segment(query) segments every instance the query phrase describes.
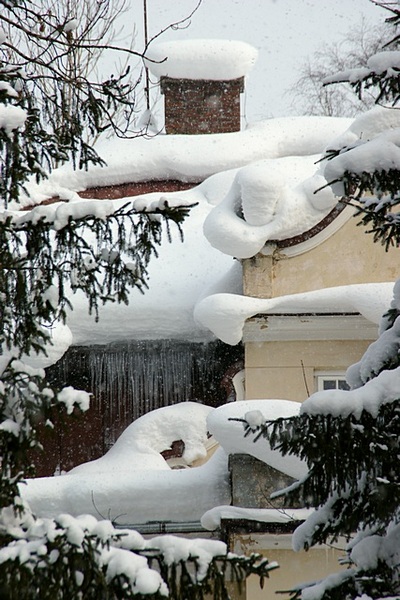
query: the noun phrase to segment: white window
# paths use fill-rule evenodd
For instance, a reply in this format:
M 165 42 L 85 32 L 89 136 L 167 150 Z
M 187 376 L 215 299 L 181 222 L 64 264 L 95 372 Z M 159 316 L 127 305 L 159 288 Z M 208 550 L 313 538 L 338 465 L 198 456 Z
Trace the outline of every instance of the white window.
M 350 390 L 349 386 L 346 381 L 344 373 L 338 372 L 327 372 L 323 373 L 316 373 L 316 387 L 317 391 L 338 389 L 341 390 Z

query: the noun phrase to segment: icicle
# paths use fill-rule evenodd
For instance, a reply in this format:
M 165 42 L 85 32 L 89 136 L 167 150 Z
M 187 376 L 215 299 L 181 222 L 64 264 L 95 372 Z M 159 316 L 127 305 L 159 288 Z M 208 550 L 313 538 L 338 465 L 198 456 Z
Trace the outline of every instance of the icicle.
M 79 373 L 81 377 L 85 371 L 89 390 L 93 395 L 92 405 L 102 422 L 105 449 L 111 446 L 120 434 L 133 420 L 150 411 L 160 407 L 191 400 L 217 405 L 226 402 L 226 395 L 220 384 L 227 369 L 241 354 L 241 348 L 229 348 L 219 342 L 205 344 L 171 340 L 155 340 L 151 341 L 134 341 L 112 345 L 75 348 L 60 361 L 58 372 L 65 384 L 74 384 L 74 374 Z

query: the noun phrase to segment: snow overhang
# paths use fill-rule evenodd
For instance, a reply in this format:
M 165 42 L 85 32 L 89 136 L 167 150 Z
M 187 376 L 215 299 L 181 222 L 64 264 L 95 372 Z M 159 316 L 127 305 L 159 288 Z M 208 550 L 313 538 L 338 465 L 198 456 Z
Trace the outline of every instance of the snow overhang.
M 365 319 L 358 323 L 361 336 L 373 334 L 371 330 L 364 321 L 377 325 L 389 306 L 393 296 L 393 282 L 376 283 L 356 284 L 329 288 L 273 298 L 262 299 L 232 294 L 215 294 L 207 297 L 197 303 L 194 313 L 195 319 L 210 330 L 220 339 L 228 344 L 235 345 L 243 339 L 243 331 L 246 320 L 259 315 L 270 315 L 284 320 L 288 318 L 288 330 L 292 327 L 298 327 L 299 319 L 308 317 L 311 327 L 318 329 L 323 323 L 322 319 L 326 317 L 324 326 L 328 335 L 328 329 L 335 328 L 339 318 L 328 319 L 334 315 L 342 318 L 349 317 L 355 326 L 361 315 Z M 377 328 L 372 338 L 376 338 Z M 318 318 L 319 314 L 321 321 L 312 320 Z M 308 332 L 308 327 L 304 327 L 304 331 Z M 372 339 L 361 337 L 357 339 Z M 366 332 L 361 334 L 362 329 Z
M 311 245 L 321 243 L 324 235 L 329 236 L 344 223 L 342 219 L 332 226 L 326 234 L 322 233 L 341 213 L 345 211 L 344 221 L 354 212 L 354 208 L 344 211 L 344 206 L 339 197 L 334 195 L 320 168 L 316 171 L 316 164 L 321 156 L 311 156 L 294 156 L 263 160 L 244 167 L 238 171 L 227 195 L 210 213 L 204 223 L 203 231 L 210 244 L 222 252 L 239 259 L 244 259 L 253 257 L 264 249 L 266 244 L 273 248 L 278 244 L 283 248 L 297 246 L 296 252 L 304 251 Z M 309 240 L 303 250 L 301 244 Z
M 354 313 L 337 313 L 326 314 L 306 313 L 296 315 L 288 314 L 271 314 L 257 315 L 247 320 L 244 325 L 242 342 L 251 342 L 292 341 L 299 340 L 309 341 L 314 340 L 372 340 L 378 337 L 378 325 L 368 320 L 360 314 Z

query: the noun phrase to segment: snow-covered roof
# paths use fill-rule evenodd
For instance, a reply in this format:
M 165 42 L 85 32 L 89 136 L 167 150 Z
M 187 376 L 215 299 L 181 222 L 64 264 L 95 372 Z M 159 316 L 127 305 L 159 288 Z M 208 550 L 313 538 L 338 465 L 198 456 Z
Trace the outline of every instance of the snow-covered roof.
M 125 431 L 112 449 L 101 459 L 83 465 L 62 476 L 31 479 L 21 486 L 21 494 L 29 503 L 36 515 L 51 517 L 63 513 L 78 514 L 108 515 L 119 524 L 138 524 L 154 521 L 190 522 L 199 521 L 204 513 L 216 507 L 228 505 L 231 501 L 229 480 L 228 455 L 234 453 L 247 453 L 294 477 L 304 474 L 307 466 L 296 457 L 284 457 L 277 451 L 273 451 L 263 438 L 254 444 L 251 436 L 245 438 L 242 423 L 228 420 L 232 417 L 250 419 L 255 410 L 266 420 L 297 415 L 300 409 L 299 403 L 282 400 L 256 400 L 230 403 L 216 409 L 185 403 L 159 409 L 138 419 Z M 181 426 L 181 431 L 186 426 L 187 430 L 184 436 L 190 451 L 201 454 L 203 450 L 203 431 L 210 431 L 221 445 L 206 463 L 196 468 L 172 470 L 156 450 L 174 438 Z M 269 520 L 280 522 L 279 512 L 269 514 Z
M 347 119 L 323 117 L 292 117 L 269 120 L 255 124 L 240 132 L 214 135 L 175 136 L 159 135 L 152 139 L 102 140 L 97 149 L 108 164 L 104 167 L 93 167 L 86 171 L 74 171 L 67 165 L 55 170 L 48 179 L 39 186 L 30 184 L 31 197 L 25 199 L 25 203 L 37 203 L 48 197 L 58 196 L 68 200 L 65 211 L 80 210 L 82 200 L 76 192 L 94 187 L 150 180 L 179 179 L 189 181 L 205 180 L 192 190 L 164 194 L 155 192 L 133 199 L 138 207 L 145 206 L 166 197 L 170 204 L 196 204 L 184 224 L 184 243 L 176 235 L 172 243 L 165 241 L 159 251 L 159 257 L 151 262 L 149 270 L 149 287 L 144 296 L 132 290 L 129 305 L 107 305 L 101 309 L 99 323 L 87 315 L 87 303 L 79 294 L 70 297 L 74 307 L 67 322 L 72 331 L 74 344 L 102 344 L 119 340 L 173 338 L 206 341 L 214 338 L 214 334 L 192 315 L 194 306 L 207 295 L 218 293 L 242 294 L 241 265 L 231 257 L 240 255 L 239 242 L 247 248 L 246 239 L 254 239 L 251 252 L 264 245 L 266 229 L 284 238 L 294 233 L 307 230 L 311 224 L 320 221 L 329 211 L 333 199 L 328 193 L 321 193 L 319 206 L 313 198 L 313 185 L 319 185 L 319 180 L 314 178 L 317 167 L 314 163 L 328 144 L 348 127 L 351 121 Z M 231 232 L 238 230 L 240 240 L 232 242 L 232 253 L 224 253 L 210 244 L 203 232 L 203 225 L 213 209 L 222 203 L 223 209 L 240 184 L 244 194 L 247 217 L 252 223 L 240 219 Z M 262 204 L 263 195 L 270 199 L 277 195 L 279 200 L 272 210 Z M 258 210 L 271 221 L 265 225 L 253 224 Z M 109 201 L 115 208 L 132 199 Z M 227 235 L 221 224 L 220 237 L 226 245 Z M 40 211 L 57 210 L 57 206 L 41 207 Z M 286 201 L 290 202 L 291 211 L 283 208 Z M 271 185 L 274 180 L 276 185 L 275 191 Z M 217 238 L 218 228 L 213 225 Z
M 138 207 L 158 202 L 165 196 L 170 204 L 196 204 L 184 225 L 184 243 L 176 237 L 172 243 L 164 242 L 157 258 L 150 263 L 149 289 L 144 296 L 134 291 L 130 295 L 130 306 L 107 305 L 101 310 L 99 323 L 88 317 L 86 301 L 79 295 L 71 298 L 75 308 L 67 318 L 75 344 L 107 343 L 119 340 L 173 338 L 206 341 L 217 337 L 235 345 L 241 338 L 244 319 L 261 312 L 298 311 L 332 310 L 332 298 L 335 310 L 358 312 L 375 323 L 391 301 L 391 283 L 317 291 L 290 297 L 261 300 L 241 296 L 241 265 L 231 257 L 252 257 L 270 240 L 283 240 L 305 232 L 324 219 L 338 200 L 329 188 L 314 193 L 327 179 L 327 169 L 323 174 L 320 164 L 314 164 L 326 148 L 335 148 L 344 143 L 355 145 L 362 138 L 378 140 L 386 129 L 395 136 L 400 119 L 397 111 L 377 107 L 354 120 L 323 117 L 294 117 L 268 120 L 254 125 L 241 132 L 203 136 L 157 136 L 152 139 L 102 141 L 97 148 L 107 162 L 107 167 L 74 172 L 68 165 L 55 170 L 46 182 L 30 185 L 31 197 L 26 202 L 37 202 L 57 194 L 70 200 L 62 210 L 67 213 L 81 210 L 82 201 L 75 191 L 95 187 L 137 181 L 174 178 L 193 181 L 205 180 L 192 190 L 167 194 L 153 193 L 134 199 Z M 327 163 L 333 174 L 336 162 L 351 161 L 351 152 L 345 152 Z M 64 333 L 58 336 L 61 352 L 69 336 Z M 130 199 L 111 201 L 111 206 L 118 206 Z
M 168 77 L 176 79 L 214 80 L 233 80 L 247 75 L 256 61 L 258 53 L 256 49 L 243 41 L 207 39 L 195 39 L 193 40 L 178 40 L 150 45 L 146 55 L 146 64 L 150 71 L 158 77 Z
M 96 146 L 97 151 L 107 164 L 103 167 L 97 166 L 91 167 L 87 170 L 73 170 L 71 165 L 67 164 L 53 171 L 48 180 L 43 181 L 39 186 L 32 181 L 29 186 L 30 197 L 23 199 L 23 204 L 30 205 L 58 195 L 63 199 L 80 200 L 74 193 L 92 188 L 136 182 L 176 179 L 188 182 L 200 182 L 216 174 L 243 167 L 257 161 L 276 158 L 320 155 L 332 138 L 337 138 L 351 123 L 351 119 L 326 117 L 288 117 L 267 120 L 252 124 L 242 131 L 222 134 L 196 135 L 168 135 L 160 134 L 148 139 L 141 138 L 100 140 Z M 209 181 L 207 194 L 212 197 L 210 204 L 218 204 L 225 196 L 225 189 L 219 189 L 217 181 Z

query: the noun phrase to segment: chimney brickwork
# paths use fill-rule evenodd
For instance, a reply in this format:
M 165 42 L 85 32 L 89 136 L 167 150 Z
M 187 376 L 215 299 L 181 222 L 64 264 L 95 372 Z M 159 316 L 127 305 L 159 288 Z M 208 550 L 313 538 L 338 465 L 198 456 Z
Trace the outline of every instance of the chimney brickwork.
M 161 77 L 161 90 L 165 98 L 165 129 L 167 134 L 214 134 L 240 131 L 240 95 L 244 88 L 244 76 L 233 80 L 219 81 L 215 80 L 181 79 L 175 79 L 167 77 Z

